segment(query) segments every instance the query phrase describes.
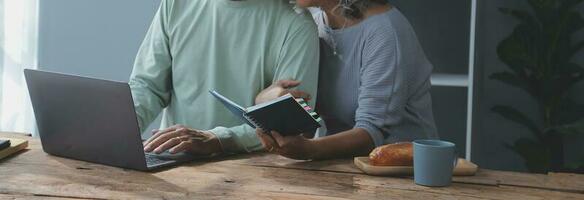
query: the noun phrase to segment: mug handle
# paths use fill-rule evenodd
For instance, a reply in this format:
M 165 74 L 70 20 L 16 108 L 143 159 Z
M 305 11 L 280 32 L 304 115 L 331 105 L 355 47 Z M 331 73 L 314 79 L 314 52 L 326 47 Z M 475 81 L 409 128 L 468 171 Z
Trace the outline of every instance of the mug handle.
M 458 152 L 459 151 L 455 150 L 454 154 L 453 169 L 455 169 L 458 163 L 458 156 L 459 158 L 458 153 Z

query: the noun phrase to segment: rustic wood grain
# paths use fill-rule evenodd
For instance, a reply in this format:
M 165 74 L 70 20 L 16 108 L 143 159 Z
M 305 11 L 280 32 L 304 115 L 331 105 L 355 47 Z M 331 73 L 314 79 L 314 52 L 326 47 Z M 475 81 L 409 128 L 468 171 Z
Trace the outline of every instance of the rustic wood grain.
M 584 179 L 581 175 L 563 174 L 538 175 L 482 170 L 478 173 L 474 180 L 457 180 L 451 187 L 431 188 L 415 185 L 410 178 L 398 178 L 376 177 L 364 175 L 347 160 L 308 162 L 294 161 L 274 155 L 262 153 L 207 160 L 196 161 L 177 167 L 153 173 L 140 172 L 50 156 L 43 152 L 37 139 L 26 138 L 30 140 L 29 150 L 0 162 L 0 199 L 42 199 L 46 198 L 93 199 L 584 199 L 584 193 L 578 192 Z M 568 190 L 556 190 L 573 182 L 577 182 Z M 9 137 L 13 135 L 0 133 L 0 137 Z M 522 180 L 530 180 L 534 183 L 526 184 Z M 496 180 L 495 185 L 490 181 Z
M 584 175 L 573 174 L 551 173 L 547 175 L 545 174 L 533 174 L 513 172 L 498 171 L 492 170 L 481 169 L 474 177 L 455 177 L 454 180 L 458 182 L 473 183 L 485 183 L 489 184 L 494 183 L 498 185 L 523 187 L 545 189 L 550 190 L 571 192 L 584 194 Z

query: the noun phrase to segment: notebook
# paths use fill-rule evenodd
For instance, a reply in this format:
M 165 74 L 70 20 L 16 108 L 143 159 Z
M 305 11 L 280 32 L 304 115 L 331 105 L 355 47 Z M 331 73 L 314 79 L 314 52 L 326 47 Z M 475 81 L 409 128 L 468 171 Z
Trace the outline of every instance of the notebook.
M 285 136 L 298 135 L 304 133 L 311 133 L 321 126 L 319 123 L 321 120 L 320 116 L 310 108 L 304 100 L 300 98 L 295 98 L 290 94 L 285 95 L 271 101 L 256 105 L 251 107 L 245 108 L 239 105 L 215 91 L 210 91 L 210 93 L 220 101 L 230 112 L 253 128 L 261 128 L 267 131 L 276 131 Z
M 29 141 L 20 139 L 4 138 L 0 138 L 1 139 L 10 140 L 11 144 L 11 146 L 7 148 L 0 151 L 0 160 L 14 154 L 27 148 L 28 146 L 28 142 Z

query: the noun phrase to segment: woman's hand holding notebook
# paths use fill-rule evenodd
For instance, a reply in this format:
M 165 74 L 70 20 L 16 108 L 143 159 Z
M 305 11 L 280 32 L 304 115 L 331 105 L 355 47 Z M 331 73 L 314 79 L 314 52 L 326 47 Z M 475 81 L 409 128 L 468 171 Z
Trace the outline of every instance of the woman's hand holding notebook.
M 215 97 L 231 112 L 237 117 L 249 125 L 253 128 L 260 128 L 269 132 L 273 130 L 286 135 L 298 135 L 309 132 L 314 132 L 320 125 L 321 118 L 308 106 L 304 100 L 300 98 L 296 99 L 290 94 L 285 95 L 273 100 L 247 108 L 241 106 L 232 101 L 215 91 L 209 91 Z

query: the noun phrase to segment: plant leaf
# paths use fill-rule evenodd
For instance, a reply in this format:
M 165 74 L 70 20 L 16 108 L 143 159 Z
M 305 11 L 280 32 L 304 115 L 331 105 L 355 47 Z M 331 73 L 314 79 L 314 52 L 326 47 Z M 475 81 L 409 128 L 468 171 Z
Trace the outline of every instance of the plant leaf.
M 536 26 L 525 23 L 521 23 L 513 30 L 512 34 L 500 42 L 497 47 L 497 54 L 501 61 L 504 63 L 516 74 L 524 77 L 528 71 L 532 71 L 536 68 L 538 61 L 536 49 L 537 45 L 539 42 L 537 35 L 541 34 L 541 30 Z
M 584 41 L 581 41 L 579 42 L 572 47 L 569 53 L 570 58 L 571 57 L 575 55 L 579 52 L 584 48 Z
M 524 90 L 529 94 L 537 98 L 536 94 L 533 90 L 533 88 L 529 81 L 517 75 L 510 72 L 497 72 L 499 73 L 494 73 L 489 76 L 490 79 L 497 80 L 499 81 L 507 84 Z
M 496 105 L 498 106 L 494 106 L 491 110 L 506 119 L 522 125 L 529 129 L 534 135 L 540 139 L 543 139 L 543 135 L 542 133 L 536 124 L 531 119 L 521 112 L 509 106 Z
M 522 86 L 524 85 L 523 80 L 516 75 L 512 73 L 508 72 L 496 72 L 498 73 L 494 73 L 488 77 L 491 79 L 496 80 L 497 80 L 512 86 L 517 87 L 522 89 L 526 89 Z
M 526 166 L 531 172 L 542 173 L 547 173 L 550 167 L 550 159 L 551 155 L 549 149 L 543 144 L 532 139 L 526 138 L 521 138 L 516 140 L 513 145 L 506 145 L 523 158 Z
M 566 33 L 571 35 L 572 34 L 584 28 L 584 20 L 581 15 L 580 12 L 576 11 L 567 11 L 565 20 L 567 20 L 565 30 L 566 28 Z
M 542 93 L 544 99 L 546 103 L 553 103 L 548 100 L 560 100 L 566 97 L 566 93 L 570 91 L 570 89 L 580 81 L 584 80 L 584 69 L 578 65 L 574 63 L 569 62 L 561 65 L 555 65 L 556 69 L 554 70 L 553 75 L 550 79 L 544 80 L 540 86 Z M 560 103 L 559 101 L 555 103 Z
M 504 14 L 512 16 L 521 21 L 526 22 L 533 23 L 535 24 L 536 22 L 534 16 L 529 13 L 528 11 L 512 9 L 508 8 L 499 8 L 500 12 L 501 12 Z
M 553 8 L 556 2 L 556 0 L 528 0 L 528 2 L 530 5 L 536 12 L 543 11 L 543 10 Z
M 566 169 L 567 167 L 568 169 L 576 171 L 577 174 L 578 172 L 578 170 L 583 171 L 584 171 L 584 158 L 581 159 L 577 161 L 571 162 L 566 165 Z M 581 171 L 580 173 L 582 173 Z
M 540 21 L 544 23 L 546 22 L 545 19 L 549 19 L 552 15 L 558 4 L 558 0 L 528 0 L 528 2 L 533 10 L 535 15 L 538 19 Z
M 558 116 L 558 122 L 561 124 L 569 124 L 573 122 L 577 121 L 582 118 L 582 113 L 584 113 L 584 104 L 578 102 L 573 99 L 568 98 L 568 99 L 563 100 L 558 109 L 558 113 L 557 118 Z
M 565 0 L 561 1 L 562 5 L 561 6 L 565 9 L 572 8 L 577 6 L 583 2 L 584 2 L 584 0 Z
M 584 118 L 573 123 L 553 128 L 553 130 L 554 130 L 559 133 L 565 135 L 573 135 L 584 134 Z
M 577 162 L 572 162 L 568 164 L 567 165 L 566 167 L 570 169 L 574 170 L 582 168 L 584 168 L 584 161 L 581 161 Z
M 575 77 L 582 76 L 584 73 L 584 68 L 575 63 L 574 63 L 569 62 L 561 66 L 560 67 L 561 71 L 560 72 L 565 75 L 571 77 Z

